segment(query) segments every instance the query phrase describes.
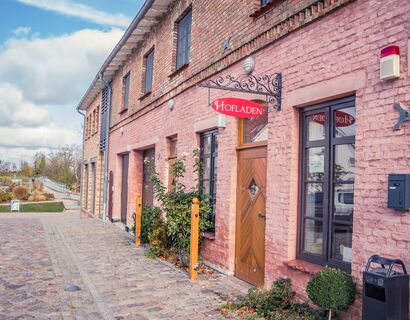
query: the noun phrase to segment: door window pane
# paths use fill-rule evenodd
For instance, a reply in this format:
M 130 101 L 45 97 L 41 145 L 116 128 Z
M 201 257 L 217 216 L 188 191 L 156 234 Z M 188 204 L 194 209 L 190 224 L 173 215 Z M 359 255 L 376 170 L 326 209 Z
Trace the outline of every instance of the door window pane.
M 334 195 L 333 200 L 334 204 L 333 209 L 334 207 L 334 219 L 342 221 L 353 221 L 354 195 L 354 184 L 337 184 L 334 188 Z
M 342 137 L 355 136 L 355 132 L 356 126 L 355 122 L 356 116 L 355 107 L 351 107 L 347 108 L 339 109 L 335 111 L 334 110 L 335 124 L 336 124 L 334 129 L 335 135 L 335 137 Z
M 352 225 L 334 224 L 332 234 L 332 257 L 339 260 L 346 262 L 351 263 L 352 257 Z
M 335 165 L 334 170 L 335 180 L 352 181 L 354 180 L 355 162 L 355 144 L 344 144 L 340 145 L 335 145 Z
M 308 154 L 307 172 L 307 176 L 308 180 L 313 180 L 322 181 L 324 176 L 325 152 L 325 148 L 323 147 L 316 147 L 314 148 L 309 148 L 307 152 Z
M 313 218 L 323 218 L 323 189 L 322 184 L 318 183 L 306 183 L 305 208 L 305 216 Z
M 325 137 L 325 125 L 326 119 L 325 112 L 318 112 L 318 113 L 311 115 L 307 116 L 307 124 L 308 140 L 310 141 L 323 140 Z
M 322 253 L 323 235 L 323 225 L 322 221 L 320 221 L 309 219 L 305 219 L 304 242 L 304 251 L 307 252 L 320 255 Z
M 256 142 L 265 141 L 268 139 L 268 114 L 266 111 L 264 114 L 258 117 L 253 118 L 249 118 L 243 119 L 243 136 L 242 143 L 252 143 Z

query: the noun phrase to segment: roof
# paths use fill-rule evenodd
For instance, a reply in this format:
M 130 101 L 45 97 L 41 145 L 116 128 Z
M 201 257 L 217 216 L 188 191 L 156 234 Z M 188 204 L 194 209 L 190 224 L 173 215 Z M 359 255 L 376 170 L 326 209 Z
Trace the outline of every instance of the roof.
M 161 16 L 168 11 L 168 7 L 174 0 L 146 0 L 144 4 L 118 43 L 102 65 L 76 109 L 86 110 L 99 93 L 104 85 L 101 76 L 102 74 L 105 82 L 110 82 L 113 78 L 117 70 L 119 70 L 132 52 L 132 50 L 140 45 L 144 38 L 150 31 L 152 27 L 158 23 Z

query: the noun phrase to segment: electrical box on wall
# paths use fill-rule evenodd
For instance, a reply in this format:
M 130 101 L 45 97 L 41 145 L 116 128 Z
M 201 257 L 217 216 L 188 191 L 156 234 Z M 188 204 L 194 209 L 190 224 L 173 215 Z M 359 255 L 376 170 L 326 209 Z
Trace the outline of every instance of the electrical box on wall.
M 388 208 L 400 210 L 410 210 L 410 174 L 389 174 L 388 179 Z
M 400 77 L 400 47 L 392 45 L 382 49 L 380 55 L 380 79 L 383 80 L 396 79 Z

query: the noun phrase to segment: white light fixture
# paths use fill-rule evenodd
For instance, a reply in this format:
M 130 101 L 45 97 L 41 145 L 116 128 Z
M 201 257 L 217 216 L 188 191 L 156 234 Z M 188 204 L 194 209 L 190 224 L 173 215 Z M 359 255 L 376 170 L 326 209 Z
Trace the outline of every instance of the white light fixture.
M 170 99 L 168 102 L 168 107 L 169 111 L 172 111 L 173 110 L 175 106 L 175 103 L 174 99 Z
M 245 59 L 243 67 L 244 67 L 244 71 L 246 75 L 250 75 L 254 70 L 255 66 L 255 61 L 253 57 L 251 56 L 250 56 Z

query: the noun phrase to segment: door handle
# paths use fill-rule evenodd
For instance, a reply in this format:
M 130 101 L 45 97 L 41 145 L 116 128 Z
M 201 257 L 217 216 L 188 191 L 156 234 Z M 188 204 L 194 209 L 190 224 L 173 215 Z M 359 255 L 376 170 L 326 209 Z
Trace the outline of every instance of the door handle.
M 259 213 L 258 216 L 260 218 L 266 219 L 266 214 L 262 213 Z

